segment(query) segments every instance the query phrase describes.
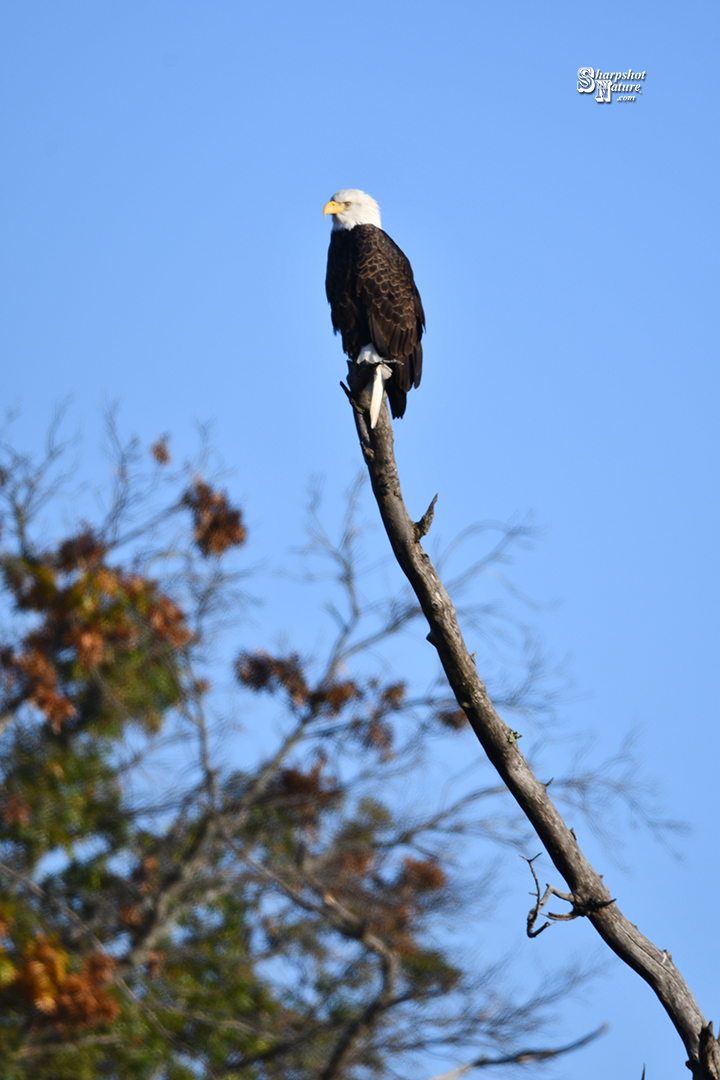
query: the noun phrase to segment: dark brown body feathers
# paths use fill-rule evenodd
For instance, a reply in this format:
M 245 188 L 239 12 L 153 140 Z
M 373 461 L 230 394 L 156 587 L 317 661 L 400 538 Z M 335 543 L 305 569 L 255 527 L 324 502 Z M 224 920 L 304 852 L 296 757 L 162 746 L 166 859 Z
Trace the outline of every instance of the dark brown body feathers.
M 408 259 L 385 232 L 373 225 L 365 224 L 349 229 L 334 229 L 331 235 L 326 280 L 326 293 L 331 306 L 332 323 L 335 331 L 341 333 L 344 350 L 353 361 L 357 360 L 362 348 L 370 343 L 383 358 L 395 361 L 391 366 L 394 375 L 385 383 L 393 417 L 402 417 L 405 411 L 407 391 L 420 384 L 422 369 L 422 336 L 425 320 L 422 304 Z

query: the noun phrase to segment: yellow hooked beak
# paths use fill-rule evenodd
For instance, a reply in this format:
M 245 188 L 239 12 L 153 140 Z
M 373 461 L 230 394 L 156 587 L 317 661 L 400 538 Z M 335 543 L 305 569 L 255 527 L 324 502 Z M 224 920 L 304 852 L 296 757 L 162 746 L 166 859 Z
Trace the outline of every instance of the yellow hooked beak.
M 344 206 L 334 200 L 332 200 L 325 204 L 323 211 L 324 216 L 340 213 L 344 208 Z

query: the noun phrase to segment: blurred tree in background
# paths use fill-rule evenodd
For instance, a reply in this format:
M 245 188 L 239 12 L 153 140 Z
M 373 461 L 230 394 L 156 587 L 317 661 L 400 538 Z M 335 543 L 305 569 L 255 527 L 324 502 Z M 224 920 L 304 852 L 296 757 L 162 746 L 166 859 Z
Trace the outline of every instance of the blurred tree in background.
M 310 550 L 331 571 L 333 639 L 324 656 L 310 656 L 307 641 L 273 654 L 246 641 L 241 594 L 251 571 L 242 514 L 200 468 L 174 470 L 166 438 L 147 451 L 115 441 L 110 497 L 95 521 L 77 520 L 61 529 L 71 483 L 62 449 L 53 434 L 40 461 L 4 445 L 0 473 L 0 552 L 4 597 L 0 627 L 0 1076 L 3 1080 L 245 1078 L 353 1078 L 426 1075 L 430 1053 L 446 1069 L 456 1061 L 523 1060 L 542 1037 L 549 1007 L 583 975 L 571 970 L 519 995 L 505 989 L 500 971 L 451 943 L 463 926 L 473 943 L 477 935 L 469 914 L 492 867 L 463 876 L 457 857 L 464 837 L 479 835 L 521 847 L 529 834 L 494 779 L 453 802 L 429 785 L 412 814 L 393 798 L 393 780 L 421 769 L 429 754 L 452 753 L 467 721 L 439 682 L 419 693 L 382 661 L 382 647 L 419 617 L 409 595 L 368 599 L 361 588 L 354 494 L 336 542 L 313 513 Z M 541 666 L 533 653 L 522 678 L 494 696 L 507 709 L 539 708 Z M 224 715 L 213 701 L 220 655 L 234 654 L 235 713 Z M 524 529 L 501 530 L 497 544 L 464 575 L 466 582 L 499 563 Z M 268 754 L 251 735 L 261 699 L 272 700 L 275 743 Z M 577 804 L 603 785 L 602 777 L 577 774 L 555 788 Z M 475 612 L 480 628 L 496 613 L 488 607 Z M 607 774 L 605 791 L 623 784 Z

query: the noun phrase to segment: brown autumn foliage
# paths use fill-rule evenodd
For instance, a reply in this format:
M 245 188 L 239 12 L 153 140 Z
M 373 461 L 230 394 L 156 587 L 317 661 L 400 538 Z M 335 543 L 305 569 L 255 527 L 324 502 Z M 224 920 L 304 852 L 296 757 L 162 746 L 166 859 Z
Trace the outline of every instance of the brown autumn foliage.
M 151 453 L 156 462 L 161 465 L 166 465 L 170 463 L 171 457 L 169 450 L 169 439 L 166 434 L 157 439 L 151 446 Z
M 65 721 L 76 714 L 75 706 L 58 689 L 58 675 L 56 667 L 48 660 L 40 649 L 34 644 L 30 649 L 15 656 L 10 654 L 9 658 L 8 675 L 13 666 L 25 676 L 24 692 L 30 702 L 38 708 L 46 717 L 53 731 L 57 733 Z M 26 644 L 38 640 L 33 636 Z
M 231 547 L 242 545 L 246 539 L 246 530 L 242 523 L 242 515 L 240 510 L 230 506 L 224 493 L 219 491 L 215 491 L 203 480 L 197 479 L 192 488 L 185 493 L 183 501 L 193 514 L 194 528 L 194 541 L 204 556 L 220 556 Z
M 6 1001 L 12 996 L 18 1003 L 24 999 L 34 1012 L 32 1024 L 36 1029 L 51 1026 L 61 1033 L 84 1030 L 111 1023 L 120 1011 L 119 1001 L 108 987 L 112 985 L 115 960 L 103 953 L 89 953 L 83 958 L 80 970 L 75 972 L 68 970 L 70 956 L 60 945 L 51 943 L 41 932 L 24 949 L 15 977 L 4 986 L 1 995 Z
M 106 546 L 87 529 L 60 544 L 56 555 L 51 553 L 39 559 L 18 558 L 5 560 L 4 576 L 20 610 L 39 614 L 40 622 L 15 646 L 5 646 L 0 653 L 0 661 L 5 688 L 19 700 L 27 699 L 44 714 L 55 734 L 77 713 L 77 706 L 62 688 L 75 663 L 79 671 L 89 674 L 98 669 L 109 675 L 121 659 L 135 656 L 138 663 L 187 647 L 193 637 L 182 609 L 153 581 L 133 571 L 105 564 Z
M 437 861 L 430 859 L 418 860 L 406 855 L 403 861 L 403 869 L 401 877 L 402 883 L 408 886 L 410 890 L 422 892 L 440 890 L 447 885 L 447 875 Z
M 243 652 L 237 659 L 235 667 L 238 680 L 253 691 L 266 690 L 273 693 L 276 689 L 285 688 L 293 707 L 300 708 L 307 702 L 310 692 L 303 673 L 299 656 L 295 655 L 285 658 L 274 658 L 262 652 L 252 653 Z

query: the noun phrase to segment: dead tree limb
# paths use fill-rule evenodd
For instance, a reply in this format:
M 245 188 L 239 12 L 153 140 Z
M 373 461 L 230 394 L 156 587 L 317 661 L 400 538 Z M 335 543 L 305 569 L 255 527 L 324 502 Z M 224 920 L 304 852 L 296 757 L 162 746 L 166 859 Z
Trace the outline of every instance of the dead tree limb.
M 457 1067 L 449 1071 L 434 1076 L 429 1080 L 457 1080 L 472 1070 L 489 1066 L 508 1064 L 525 1064 L 546 1061 L 584 1047 L 604 1033 L 608 1029 L 603 1025 L 591 1033 L 565 1046 L 553 1049 L 529 1049 L 494 1058 L 484 1055 L 469 1063 Z
M 535 829 L 547 853 L 569 887 L 574 915 L 586 916 L 609 947 L 652 987 L 683 1041 L 694 1080 L 720 1080 L 720 1045 L 669 953 L 656 947 L 622 914 L 599 875 L 584 856 L 572 831 L 568 828 L 548 794 L 546 786 L 536 778 L 519 748 L 518 737 L 497 714 L 462 636 L 453 605 L 431 561 L 419 542 L 423 531 L 414 524 L 403 501 L 393 447 L 393 431 L 386 405 L 382 409 L 375 430 L 368 427 L 365 398 L 349 379 L 354 395 L 349 396 L 359 438 L 381 517 L 396 558 L 415 593 L 429 624 L 428 639 L 437 651 L 452 691 L 495 769 Z

